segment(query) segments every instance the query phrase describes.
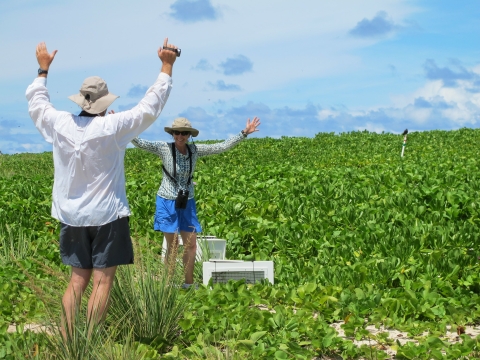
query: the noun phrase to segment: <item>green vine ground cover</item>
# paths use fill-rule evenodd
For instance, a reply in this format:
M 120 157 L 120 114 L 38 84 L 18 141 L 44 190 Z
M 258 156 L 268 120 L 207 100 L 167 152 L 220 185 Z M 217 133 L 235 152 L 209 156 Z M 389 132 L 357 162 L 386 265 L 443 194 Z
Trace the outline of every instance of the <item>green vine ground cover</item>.
M 396 347 L 398 358 L 475 358 L 480 356 L 480 340 L 462 335 L 463 342 L 451 344 L 442 340 L 448 326 L 455 328 L 478 324 L 480 319 L 480 267 L 479 263 L 480 187 L 479 154 L 480 130 L 462 129 L 455 131 L 434 131 L 409 134 L 404 158 L 400 157 L 402 139 L 400 135 L 357 132 L 340 134 L 320 133 L 313 138 L 249 139 L 227 153 L 200 158 L 195 176 L 198 215 L 205 233 L 227 239 L 227 257 L 231 259 L 273 260 L 275 265 L 275 285 L 265 283 L 252 286 L 239 282 L 200 288 L 192 294 L 180 324 L 182 330 L 174 343 L 161 347 L 164 358 L 208 358 L 215 350 L 236 347 L 235 358 L 311 358 L 318 356 L 385 358 L 386 354 L 376 347 L 354 347 L 352 341 L 339 338 L 329 324 L 343 319 L 345 333 L 355 339 L 369 338 L 366 325 L 385 326 L 407 332 L 419 340 L 419 345 L 389 344 Z M 58 252 L 58 225 L 50 216 L 53 165 L 51 153 L 0 156 L 0 305 L 0 342 L 26 341 L 21 333 L 10 337 L 5 332 L 7 325 L 38 321 L 44 314 L 44 306 L 25 283 L 27 275 L 40 280 L 51 276 L 43 270 L 45 264 L 63 271 Z M 153 155 L 136 149 L 127 149 L 126 156 L 127 195 L 132 209 L 131 226 L 145 252 L 160 253 L 163 239 L 152 230 L 155 195 L 161 178 L 161 161 Z M 8 247 L 21 245 L 23 257 L 15 261 L 8 256 Z

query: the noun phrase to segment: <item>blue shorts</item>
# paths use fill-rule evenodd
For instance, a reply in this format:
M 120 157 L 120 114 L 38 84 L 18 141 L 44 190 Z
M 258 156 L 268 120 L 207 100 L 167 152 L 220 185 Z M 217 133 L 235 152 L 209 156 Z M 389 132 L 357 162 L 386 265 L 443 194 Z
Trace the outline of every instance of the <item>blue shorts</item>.
M 171 200 L 165 199 L 157 195 L 156 200 L 156 211 L 154 217 L 154 230 L 169 233 L 176 233 L 179 231 L 194 232 L 201 233 L 202 229 L 198 220 L 196 210 L 196 204 L 194 198 L 187 200 L 187 205 L 185 209 L 175 209 L 175 200 Z

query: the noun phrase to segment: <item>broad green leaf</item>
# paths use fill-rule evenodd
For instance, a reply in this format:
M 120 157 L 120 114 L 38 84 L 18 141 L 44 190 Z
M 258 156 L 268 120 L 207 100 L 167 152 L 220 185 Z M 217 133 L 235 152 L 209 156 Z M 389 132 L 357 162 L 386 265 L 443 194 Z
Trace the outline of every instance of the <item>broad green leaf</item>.
M 256 332 L 250 335 L 250 340 L 254 342 L 254 343 L 256 342 L 264 336 L 267 332 L 268 331 L 258 331 L 260 332 Z
M 288 354 L 286 352 L 282 351 L 281 352 L 280 350 L 275 352 L 275 359 L 283 360 L 284 359 L 288 359 Z

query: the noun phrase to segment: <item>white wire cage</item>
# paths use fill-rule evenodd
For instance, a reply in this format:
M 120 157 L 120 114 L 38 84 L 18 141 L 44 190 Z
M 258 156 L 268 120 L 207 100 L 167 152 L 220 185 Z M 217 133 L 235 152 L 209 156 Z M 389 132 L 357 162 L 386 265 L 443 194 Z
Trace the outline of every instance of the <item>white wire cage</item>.
M 226 245 L 226 240 L 217 238 L 215 236 L 207 235 L 197 235 L 196 258 L 200 260 L 205 259 L 203 258 L 221 260 L 225 259 Z M 165 256 L 167 249 L 167 242 L 164 236 L 162 247 L 162 256 Z M 183 240 L 180 234 L 178 234 L 178 240 L 179 246 L 183 246 Z
M 253 261 L 231 260 L 216 260 L 212 259 L 207 262 L 203 262 L 203 282 L 206 286 L 212 278 L 213 284 L 218 283 L 226 283 L 230 280 L 238 280 L 245 279 L 246 284 L 254 284 L 266 279 L 272 284 L 274 284 L 274 265 L 273 261 Z

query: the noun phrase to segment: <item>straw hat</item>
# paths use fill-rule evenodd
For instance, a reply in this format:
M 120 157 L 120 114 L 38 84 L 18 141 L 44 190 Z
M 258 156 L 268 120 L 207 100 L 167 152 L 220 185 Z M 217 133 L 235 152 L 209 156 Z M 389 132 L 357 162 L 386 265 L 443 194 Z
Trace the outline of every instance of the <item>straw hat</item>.
M 192 127 L 190 121 L 187 119 L 183 117 L 179 117 L 174 120 L 171 127 L 164 127 L 164 130 L 168 133 L 172 135 L 173 130 L 180 131 L 189 131 L 193 137 L 194 137 L 198 136 L 199 132 L 200 131 Z
M 109 92 L 106 82 L 98 76 L 93 76 L 85 79 L 80 89 L 80 93 L 75 95 L 69 96 L 68 98 L 80 106 L 85 111 L 91 114 L 100 114 L 105 110 L 119 97 Z

